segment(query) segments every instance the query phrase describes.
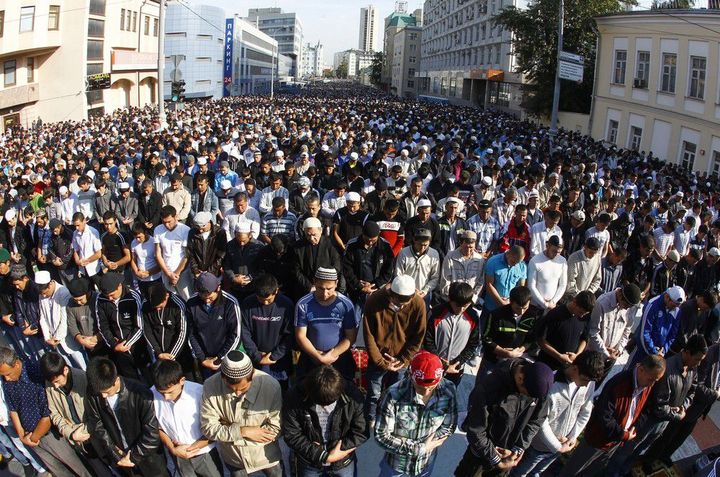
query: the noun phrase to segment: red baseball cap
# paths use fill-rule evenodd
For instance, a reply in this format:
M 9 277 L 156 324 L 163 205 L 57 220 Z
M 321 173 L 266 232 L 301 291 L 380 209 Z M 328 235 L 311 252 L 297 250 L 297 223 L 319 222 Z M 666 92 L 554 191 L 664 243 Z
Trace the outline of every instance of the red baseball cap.
M 412 378 L 417 385 L 428 387 L 438 384 L 442 378 L 444 369 L 441 361 L 439 357 L 427 351 L 422 351 L 414 356 L 410 364 L 410 370 Z

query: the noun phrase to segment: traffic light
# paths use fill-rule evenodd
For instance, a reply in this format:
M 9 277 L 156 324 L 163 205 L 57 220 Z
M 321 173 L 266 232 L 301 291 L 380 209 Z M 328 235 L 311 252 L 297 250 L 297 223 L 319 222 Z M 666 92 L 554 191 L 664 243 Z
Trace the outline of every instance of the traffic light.
M 178 81 L 173 81 L 171 87 L 171 102 L 184 102 L 185 96 L 185 85 L 186 83 L 183 79 Z
M 187 83 L 183 80 L 177 81 L 178 85 L 178 98 L 179 102 L 184 102 L 185 96 L 185 85 Z
M 180 96 L 179 89 L 179 82 L 173 81 L 171 87 L 171 101 L 176 103 L 179 99 L 179 94 Z

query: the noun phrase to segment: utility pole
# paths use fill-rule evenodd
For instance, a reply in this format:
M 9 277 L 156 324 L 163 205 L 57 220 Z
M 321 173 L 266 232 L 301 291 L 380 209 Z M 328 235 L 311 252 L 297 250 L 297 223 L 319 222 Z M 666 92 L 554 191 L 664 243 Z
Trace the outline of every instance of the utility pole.
M 275 59 L 275 49 L 273 46 L 271 49 L 272 54 L 271 55 L 271 61 L 272 65 L 271 70 L 271 75 L 270 94 L 270 99 L 273 100 L 274 96 L 274 81 Z
M 558 129 L 557 125 L 558 121 L 558 113 L 561 87 L 560 72 L 560 63 L 561 53 L 563 49 L 564 10 L 564 0 L 559 0 L 558 36 L 557 47 L 557 61 L 552 111 L 550 133 L 552 139 L 556 138 Z
M 164 46 L 165 24 L 165 0 L 160 0 L 159 11 L 159 23 L 158 46 L 158 95 L 158 110 L 161 131 L 167 128 L 167 118 L 164 103 L 164 67 L 165 59 Z

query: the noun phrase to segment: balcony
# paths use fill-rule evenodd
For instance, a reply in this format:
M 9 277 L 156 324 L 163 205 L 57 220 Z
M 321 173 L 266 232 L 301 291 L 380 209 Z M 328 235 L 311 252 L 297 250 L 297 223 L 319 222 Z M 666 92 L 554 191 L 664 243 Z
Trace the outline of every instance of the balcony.
M 19 34 L 9 34 L 6 28 L 5 34 L 0 43 L 0 58 L 7 58 L 17 56 L 37 56 L 52 52 L 61 46 L 61 36 L 59 31 L 42 31 L 35 34 L 31 32 Z
M 32 83 L 30 84 L 7 88 L 0 91 L 0 110 L 11 108 L 25 104 L 35 102 L 39 100 L 39 83 Z

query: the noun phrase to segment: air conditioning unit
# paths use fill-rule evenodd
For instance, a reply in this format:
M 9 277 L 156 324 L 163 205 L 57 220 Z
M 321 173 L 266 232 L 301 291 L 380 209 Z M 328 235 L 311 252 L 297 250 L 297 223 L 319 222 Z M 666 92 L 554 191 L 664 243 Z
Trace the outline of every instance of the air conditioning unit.
M 636 88 L 646 89 L 647 87 L 647 80 L 642 78 L 635 78 L 633 83 L 633 87 Z

